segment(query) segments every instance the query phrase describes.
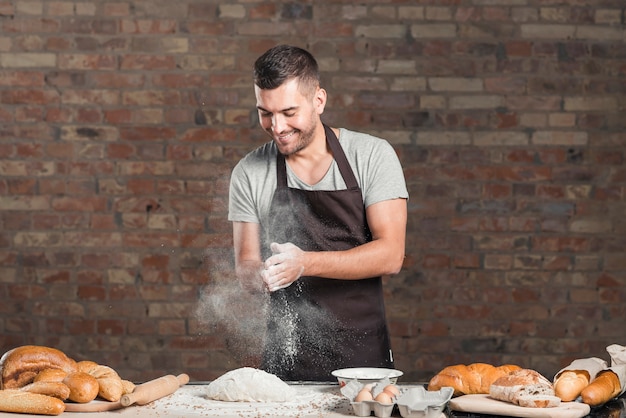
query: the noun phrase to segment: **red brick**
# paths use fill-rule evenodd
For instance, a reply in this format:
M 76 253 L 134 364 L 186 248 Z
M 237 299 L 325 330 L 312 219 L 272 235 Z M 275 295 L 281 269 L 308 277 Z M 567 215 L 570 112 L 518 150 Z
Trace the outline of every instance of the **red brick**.
M 84 300 L 106 300 L 107 295 L 106 288 L 99 286 L 80 286 L 78 289 L 78 295 L 79 299 Z
M 120 139 L 134 141 L 147 141 L 174 139 L 176 133 L 173 128 L 165 127 L 152 127 L 147 126 L 143 127 L 120 128 Z
M 442 254 L 425 254 L 423 257 L 423 267 L 429 269 L 444 269 L 449 267 L 451 263 L 450 257 L 446 255 Z
M 277 13 L 276 4 L 272 3 L 261 3 L 250 8 L 248 12 L 251 19 L 270 19 L 274 17 Z
M 126 55 L 121 57 L 120 68 L 124 70 L 149 70 L 153 71 L 158 70 L 171 70 L 176 68 L 176 63 L 173 57 L 169 56 L 132 55 Z
M 54 91 L 41 89 L 39 90 L 23 90 L 3 91 L 0 96 L 0 101 L 5 104 L 46 104 L 59 103 L 59 98 L 58 93 Z
M 75 335 L 93 334 L 96 330 L 96 321 L 87 319 L 74 319 L 70 318 L 68 321 L 68 330 L 70 334 Z
M 480 255 L 476 254 L 458 254 L 454 257 L 453 264 L 456 268 L 480 268 L 481 264 L 481 260 Z
M 178 88 L 191 88 L 195 87 L 200 88 L 205 87 L 207 77 L 199 74 L 158 74 L 152 77 L 152 85 L 175 89 Z M 221 82 L 219 85 L 223 85 Z
M 100 212 L 105 210 L 107 206 L 107 200 L 108 199 L 94 196 L 93 197 L 79 198 L 60 197 L 52 200 L 52 209 L 59 211 L 87 211 L 94 212 L 92 211 Z
M 152 20 L 146 19 L 133 19 L 135 20 L 126 19 L 121 21 L 121 29 L 122 33 L 135 34 L 168 34 L 175 33 L 177 24 L 175 20 L 165 19 Z
M 109 336 L 114 335 L 125 335 L 125 321 L 121 320 L 116 320 L 100 319 L 97 321 L 96 332 L 100 335 L 105 335 Z
M 134 194 L 150 194 L 154 193 L 155 187 L 154 180 L 150 179 L 129 179 L 126 184 L 126 189 L 129 193 Z
M 532 56 L 532 43 L 527 41 L 510 41 L 505 44 L 505 49 L 508 56 Z

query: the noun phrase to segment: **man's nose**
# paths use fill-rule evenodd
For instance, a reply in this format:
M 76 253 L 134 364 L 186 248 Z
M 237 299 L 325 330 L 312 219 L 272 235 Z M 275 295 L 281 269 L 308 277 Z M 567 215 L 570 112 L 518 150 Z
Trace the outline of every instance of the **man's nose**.
M 275 133 L 279 133 L 284 131 L 286 125 L 285 118 L 283 115 L 277 114 L 272 116 L 272 129 Z

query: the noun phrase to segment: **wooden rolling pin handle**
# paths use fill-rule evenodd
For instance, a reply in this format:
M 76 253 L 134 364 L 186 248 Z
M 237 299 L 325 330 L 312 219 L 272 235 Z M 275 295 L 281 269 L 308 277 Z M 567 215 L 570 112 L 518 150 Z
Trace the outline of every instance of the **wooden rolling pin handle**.
M 186 374 L 181 374 L 177 376 L 169 375 L 161 377 L 137 386 L 133 392 L 122 396 L 120 400 L 121 405 L 125 407 L 129 406 L 133 404 L 144 405 L 153 401 L 169 395 L 175 392 L 179 387 L 189 383 L 189 376 Z

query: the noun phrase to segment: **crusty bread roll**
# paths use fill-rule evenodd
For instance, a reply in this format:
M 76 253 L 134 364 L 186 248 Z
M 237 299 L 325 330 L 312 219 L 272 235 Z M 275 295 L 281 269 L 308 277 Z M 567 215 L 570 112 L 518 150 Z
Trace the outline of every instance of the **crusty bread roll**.
M 0 411 L 3 412 L 44 415 L 59 415 L 65 411 L 65 403 L 59 399 L 41 394 L 27 392 L 16 389 L 8 389 L 4 390 L 0 390 Z
M 565 370 L 556 377 L 554 384 L 555 395 L 565 402 L 574 401 L 580 394 L 583 389 L 589 384 L 590 376 L 589 372 L 586 370 Z
M 99 385 L 99 391 L 98 396 L 106 400 L 114 402 L 119 401 L 124 393 L 125 394 L 122 380 L 115 370 L 108 366 L 98 364 L 92 361 L 81 361 L 76 365 L 79 369 L 95 377 Z
M 65 371 L 60 369 L 44 369 L 35 376 L 33 382 L 62 382 L 65 377 L 69 374 Z
M 77 363 L 77 370 L 83 372 L 88 373 L 92 370 L 96 368 L 99 364 L 95 362 L 90 360 L 83 360 L 78 362 Z
M 18 347 L 8 351 L 0 358 L 1 379 L 0 384 L 0 388 L 4 389 L 17 388 L 21 387 L 33 382 L 35 376 L 41 371 L 45 369 L 60 369 L 69 373 L 76 370 L 76 362 L 67 356 L 61 351 L 53 348 L 41 346 L 28 345 Z
M 560 399 L 556 397 L 554 391 L 552 383 L 546 378 L 536 371 L 529 369 L 520 369 L 497 379 L 490 385 L 489 397 L 521 406 L 539 407 L 556 406 L 560 403 Z M 554 400 L 554 398 L 559 401 L 554 405 Z
M 123 393 L 123 395 L 132 393 L 134 390 L 136 386 L 134 383 L 128 380 L 122 379 Z
M 36 393 L 40 394 L 54 397 L 64 401 L 69 398 L 70 392 L 70 388 L 65 384 L 61 382 L 50 382 L 40 381 L 38 382 L 34 382 L 20 388 L 19 390 L 32 393 Z
M 582 401 L 591 406 L 599 406 L 619 395 L 621 391 L 621 385 L 617 374 L 611 370 L 606 370 L 598 373 L 593 381 L 581 391 Z
M 98 396 L 99 388 L 99 384 L 96 378 L 87 373 L 78 371 L 76 372 L 70 373 L 64 378 L 63 383 L 70 389 L 70 393 L 68 399 L 74 402 L 81 403 L 86 403 L 92 401 Z
M 452 387 L 454 390 L 453 396 L 457 396 L 465 394 L 488 394 L 491 384 L 497 379 L 521 368 L 520 366 L 508 364 L 499 366 L 495 366 L 484 363 L 475 363 L 468 365 L 455 365 L 446 367 L 433 377 L 428 384 L 428 391 L 436 391 L 444 387 Z

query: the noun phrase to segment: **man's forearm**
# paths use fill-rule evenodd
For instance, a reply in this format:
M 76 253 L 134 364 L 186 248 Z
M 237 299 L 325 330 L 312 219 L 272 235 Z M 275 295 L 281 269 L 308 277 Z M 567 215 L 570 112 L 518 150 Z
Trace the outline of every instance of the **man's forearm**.
M 354 280 L 385 275 L 390 275 L 398 273 L 402 266 L 404 258 L 404 244 L 390 244 L 383 241 L 373 241 L 352 249 L 343 251 L 310 252 L 306 252 L 304 256 L 305 264 L 303 275 L 348 280 Z
M 243 260 L 245 261 L 239 261 L 236 266 L 236 276 L 239 281 L 241 286 L 248 291 L 255 292 L 262 292 L 264 289 L 263 282 L 260 275 L 260 272 L 263 268 L 263 263 L 260 261 Z

